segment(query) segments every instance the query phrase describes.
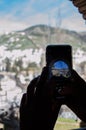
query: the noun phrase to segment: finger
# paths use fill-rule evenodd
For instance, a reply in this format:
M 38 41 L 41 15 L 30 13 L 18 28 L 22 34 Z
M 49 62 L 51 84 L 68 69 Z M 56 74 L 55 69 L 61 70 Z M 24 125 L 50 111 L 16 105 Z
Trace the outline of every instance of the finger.
M 26 104 L 26 94 L 27 93 L 23 94 L 21 101 L 20 108 L 19 113 L 20 111 L 20 122 L 19 120 L 20 126 L 20 130 L 26 130 L 29 122 L 28 123 L 28 118 L 29 116 L 27 115 L 30 115 L 28 111 L 28 108 Z
M 56 78 L 52 77 L 47 83 L 48 88 L 50 91 L 49 90 L 51 96 L 52 95 L 53 95 L 57 85 L 57 81 Z
M 62 88 L 59 92 L 60 94 L 65 96 L 70 95 L 72 95 L 74 88 L 70 86 L 66 86 Z
M 41 74 L 38 79 L 36 85 L 36 89 L 35 93 L 36 95 L 40 95 L 40 97 L 42 93 L 44 96 L 44 92 L 46 92 L 47 90 L 47 85 L 46 85 L 48 74 L 48 68 L 46 67 L 44 67 Z
M 22 122 L 23 118 L 24 120 L 26 109 L 26 94 L 27 93 L 23 94 L 20 105 L 20 110 L 19 108 L 20 114 L 20 118 L 21 120 L 19 121 Z M 22 123 L 20 123 L 20 124 L 21 124 Z
M 44 85 L 47 75 L 46 77 L 47 73 L 46 75 L 47 71 L 45 70 L 47 70 L 45 66 L 42 71 L 41 75 L 31 81 L 27 89 L 27 94 L 26 98 L 27 102 L 26 100 L 27 104 L 30 104 L 32 101 L 33 103 L 33 101 L 35 97 L 35 94 L 36 96 L 39 92 L 41 95 L 42 89 L 43 88 L 44 90 Z
M 85 83 L 85 82 L 79 75 L 75 70 L 72 70 L 72 76 L 71 81 L 72 81 L 76 84 L 80 85 L 80 84 L 84 85 Z
M 26 101 L 28 104 L 33 100 L 35 88 L 36 88 L 36 85 L 39 78 L 39 76 L 37 77 L 31 81 L 29 85 L 28 86 L 27 90 Z
M 41 74 L 37 83 L 39 86 L 44 85 L 44 84 L 47 80 L 48 76 L 48 68 L 46 67 L 44 67 Z
M 20 110 L 22 107 L 22 110 L 25 106 L 26 98 L 26 94 L 27 93 L 23 94 L 20 105 Z

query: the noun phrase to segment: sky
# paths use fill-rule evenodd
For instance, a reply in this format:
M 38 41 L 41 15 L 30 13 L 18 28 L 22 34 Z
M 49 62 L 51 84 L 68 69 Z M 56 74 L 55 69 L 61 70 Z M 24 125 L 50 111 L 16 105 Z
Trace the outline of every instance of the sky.
M 72 2 L 68 0 L 0 0 L 0 34 L 13 31 L 17 31 L 25 29 L 31 26 L 41 24 L 45 24 L 56 27 L 59 27 L 75 31 L 79 32 L 86 31 L 86 23 L 82 16 L 83 15 L 79 13 L 77 8 L 73 6 Z

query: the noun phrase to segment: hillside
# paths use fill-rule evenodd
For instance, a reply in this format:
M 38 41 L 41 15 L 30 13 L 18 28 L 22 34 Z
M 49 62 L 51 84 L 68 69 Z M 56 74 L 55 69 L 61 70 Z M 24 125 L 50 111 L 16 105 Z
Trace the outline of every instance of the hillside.
M 77 47 L 81 47 L 84 50 L 86 50 L 86 32 L 80 33 L 75 32 L 63 29 L 51 27 L 46 25 L 36 25 L 31 27 L 30 27 L 24 30 L 10 33 L 1 35 L 0 38 L 0 46 L 3 45 L 9 50 L 18 49 L 25 50 L 23 49 L 32 48 L 46 48 L 44 47 L 48 44 L 57 43 L 64 43 L 71 44 L 74 48 L 75 50 Z

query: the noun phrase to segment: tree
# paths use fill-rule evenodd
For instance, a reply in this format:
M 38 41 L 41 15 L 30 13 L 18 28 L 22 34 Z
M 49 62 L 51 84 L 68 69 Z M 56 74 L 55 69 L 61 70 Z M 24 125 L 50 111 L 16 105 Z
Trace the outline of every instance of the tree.
M 23 67 L 22 66 L 23 64 L 22 59 L 17 59 L 17 61 L 16 59 L 12 68 L 12 70 L 18 73 L 18 72 L 22 71 Z
M 11 70 L 11 63 L 9 58 L 6 58 L 5 60 L 6 66 L 6 70 L 7 72 Z

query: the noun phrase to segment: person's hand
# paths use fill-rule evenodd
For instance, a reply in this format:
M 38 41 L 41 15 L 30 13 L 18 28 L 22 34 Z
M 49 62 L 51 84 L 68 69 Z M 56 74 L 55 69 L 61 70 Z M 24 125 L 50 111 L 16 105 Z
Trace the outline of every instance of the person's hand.
M 75 70 L 72 70 L 72 73 L 70 78 L 68 82 L 66 84 L 65 83 L 63 88 L 60 92 L 60 94 L 72 97 L 75 97 L 79 99 L 79 100 L 85 97 L 86 95 L 86 84 L 85 80 L 83 80 Z
M 47 67 L 45 67 L 42 72 L 41 76 L 38 77 L 31 81 L 31 82 L 27 89 L 27 93 L 23 95 L 21 102 L 20 109 L 20 130 L 24 130 L 29 129 L 31 130 L 36 129 L 40 130 L 38 129 L 45 130 L 43 129 L 49 130 L 53 130 L 56 120 L 57 119 L 59 110 L 62 103 L 61 101 L 57 100 L 54 98 L 54 94 L 56 82 L 54 78 L 48 81 L 48 71 Z
M 65 103 L 72 111 L 73 109 L 73 113 L 74 111 L 78 117 L 85 122 L 86 122 L 86 100 L 85 102 L 86 96 L 86 82 L 80 77 L 76 71 L 72 70 L 72 74 L 70 80 L 70 82 L 64 85 L 64 87 L 61 91 L 60 93 L 63 95 L 65 95 L 66 98 Z
M 63 89 L 61 89 L 60 94 L 63 95 L 67 96 L 78 97 L 79 98 L 80 96 L 80 99 L 82 95 L 82 97 L 85 96 L 86 96 L 86 83 L 79 75 L 75 70 L 72 70 L 71 72 L 71 76 L 68 81 L 68 82 L 65 83 Z

